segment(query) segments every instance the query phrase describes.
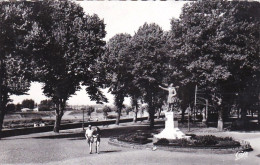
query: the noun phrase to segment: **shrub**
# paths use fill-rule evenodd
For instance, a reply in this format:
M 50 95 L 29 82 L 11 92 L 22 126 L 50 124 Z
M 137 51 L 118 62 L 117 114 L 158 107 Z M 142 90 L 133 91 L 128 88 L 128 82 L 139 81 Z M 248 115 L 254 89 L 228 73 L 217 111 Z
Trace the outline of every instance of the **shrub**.
M 198 114 L 197 116 L 196 114 L 196 119 L 200 121 L 204 118 L 203 117 L 202 114 Z
M 87 115 L 90 116 L 91 116 L 91 113 L 95 111 L 95 108 L 92 106 L 90 106 L 86 108 L 87 112 Z
M 53 100 L 42 100 L 39 105 L 38 107 L 39 111 L 49 111 L 53 109 L 54 105 L 55 104 L 51 101 Z
M 22 106 L 19 102 L 17 105 L 16 103 L 15 110 L 17 111 L 21 111 L 22 107 Z
M 33 109 L 35 104 L 34 100 L 30 99 L 26 99 L 22 101 L 22 107 L 25 108 Z
M 105 106 L 102 108 L 103 116 L 106 118 L 108 118 L 108 112 L 111 112 L 112 111 L 110 107 L 109 106 Z
M 193 141 L 189 141 L 186 139 L 177 139 L 175 140 L 170 140 L 170 143 L 177 146 L 189 146 L 193 145 Z
M 140 108 L 140 112 L 141 116 L 143 116 L 145 111 L 149 112 L 148 111 L 148 107 L 147 106 L 143 106 Z
M 126 110 L 125 111 L 128 116 L 130 112 L 134 110 L 133 109 L 132 107 L 128 107 L 124 109 Z
M 13 111 L 17 110 L 16 109 L 15 105 L 11 103 L 12 104 L 8 104 L 6 108 L 7 110 L 7 112 Z
M 217 144 L 217 138 L 215 136 L 211 135 L 206 135 L 204 136 L 196 136 L 194 137 L 195 141 L 194 144 L 197 146 L 212 146 Z
M 223 147 L 228 147 L 226 148 L 233 147 L 239 147 L 240 145 L 240 143 L 236 141 L 219 141 L 217 145 Z
M 174 146 L 185 147 L 213 147 L 224 148 L 228 148 L 239 147 L 240 145 L 240 143 L 236 141 L 232 140 L 234 139 L 230 137 L 217 137 L 212 135 L 198 136 L 197 136 L 193 134 L 186 134 L 187 136 L 191 136 L 191 138 L 190 140 L 184 139 L 177 139 L 171 140 L 163 139 L 157 140 L 159 141 L 153 144 L 158 145 Z
M 134 133 L 130 133 L 122 135 L 118 137 L 118 140 L 131 143 L 144 144 L 146 144 L 152 142 L 152 140 L 148 139 L 150 136 L 150 134 L 138 132 Z
M 153 144 L 158 145 L 168 145 L 169 144 L 169 140 L 168 140 L 164 138 L 161 139 L 160 139 L 155 143 Z

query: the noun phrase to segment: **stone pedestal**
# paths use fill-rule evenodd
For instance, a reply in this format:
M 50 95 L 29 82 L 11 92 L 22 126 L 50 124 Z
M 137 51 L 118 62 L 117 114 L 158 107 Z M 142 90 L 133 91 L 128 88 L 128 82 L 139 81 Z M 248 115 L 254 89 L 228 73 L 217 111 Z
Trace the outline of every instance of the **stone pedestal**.
M 166 121 L 165 122 L 165 128 L 161 133 L 154 135 L 155 138 L 160 139 L 164 138 L 167 139 L 179 139 L 186 138 L 185 134 L 179 130 L 178 125 L 178 121 L 176 120 L 174 120 L 174 112 L 165 112 Z

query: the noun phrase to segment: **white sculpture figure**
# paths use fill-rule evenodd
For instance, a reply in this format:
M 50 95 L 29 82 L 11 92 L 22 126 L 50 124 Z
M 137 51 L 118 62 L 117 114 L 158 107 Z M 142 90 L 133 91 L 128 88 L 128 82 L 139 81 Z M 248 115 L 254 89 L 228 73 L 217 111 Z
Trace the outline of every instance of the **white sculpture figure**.
M 172 109 L 172 108 L 174 104 L 177 100 L 176 95 L 177 93 L 175 87 L 174 88 L 172 83 L 167 87 L 169 88 L 164 88 L 160 86 L 159 86 L 160 88 L 165 90 L 168 91 L 168 101 L 167 99 L 168 107 L 168 112 L 165 112 L 165 119 L 166 117 L 165 125 L 165 129 L 160 133 L 156 135 L 154 135 L 155 138 L 160 139 L 164 138 L 167 139 L 177 139 L 188 138 L 184 133 L 179 130 L 178 125 L 178 121 L 176 120 L 174 120 L 174 113 Z
M 168 111 L 173 111 L 173 104 L 176 102 L 177 98 L 175 97 L 177 93 L 175 87 L 173 87 L 173 83 L 172 83 L 166 88 L 165 88 L 159 85 L 160 88 L 164 90 L 168 91 L 168 97 L 167 101 Z

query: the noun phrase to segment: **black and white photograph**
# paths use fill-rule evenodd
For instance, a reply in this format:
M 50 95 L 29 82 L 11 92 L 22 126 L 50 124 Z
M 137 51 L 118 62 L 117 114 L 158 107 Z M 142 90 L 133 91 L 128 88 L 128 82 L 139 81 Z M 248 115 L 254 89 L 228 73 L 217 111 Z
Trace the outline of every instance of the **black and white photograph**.
M 170 0 L 166 1 L 154 0 L 141 1 L 125 0 L 0 0 L 0 165 L 7 165 L 210 165 L 260 165 L 260 0 L 195 0 L 191 1 L 181 0 Z

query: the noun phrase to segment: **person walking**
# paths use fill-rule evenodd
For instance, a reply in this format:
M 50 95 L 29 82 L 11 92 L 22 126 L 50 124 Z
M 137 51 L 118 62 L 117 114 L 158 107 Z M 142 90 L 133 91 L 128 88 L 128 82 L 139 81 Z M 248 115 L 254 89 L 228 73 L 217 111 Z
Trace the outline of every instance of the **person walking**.
M 93 133 L 94 131 L 93 132 L 92 127 L 93 126 L 89 125 L 85 132 L 85 136 L 89 146 L 89 153 L 92 154 L 92 145 L 94 141 Z
M 93 133 L 94 142 L 96 146 L 95 145 L 96 149 L 96 153 L 100 154 L 99 153 L 99 149 L 101 137 L 100 129 L 96 126 L 96 127 Z

